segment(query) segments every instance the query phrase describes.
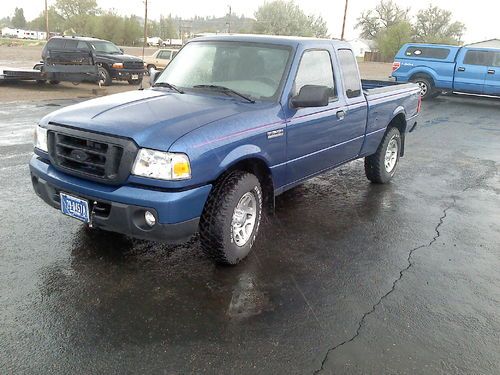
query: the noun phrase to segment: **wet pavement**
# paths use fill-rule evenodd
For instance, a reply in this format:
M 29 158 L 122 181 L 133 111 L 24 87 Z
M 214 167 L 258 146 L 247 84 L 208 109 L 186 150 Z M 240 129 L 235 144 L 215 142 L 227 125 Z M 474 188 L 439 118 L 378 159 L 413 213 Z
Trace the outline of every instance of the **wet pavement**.
M 19 103 L 0 106 L 0 325 L 0 373 L 107 374 L 141 373 L 192 374 L 496 374 L 500 373 L 500 101 L 446 97 L 424 104 L 424 112 L 417 130 L 408 137 L 406 154 L 392 183 L 384 186 L 370 184 L 365 178 L 361 161 L 354 162 L 288 192 L 277 199 L 277 213 L 267 218 L 255 249 L 247 261 L 235 267 L 215 266 L 202 255 L 196 238 L 186 245 L 174 247 L 98 232 L 92 232 L 44 204 L 32 191 L 27 165 L 31 152 L 31 136 L 35 122 L 45 114 L 72 101 Z

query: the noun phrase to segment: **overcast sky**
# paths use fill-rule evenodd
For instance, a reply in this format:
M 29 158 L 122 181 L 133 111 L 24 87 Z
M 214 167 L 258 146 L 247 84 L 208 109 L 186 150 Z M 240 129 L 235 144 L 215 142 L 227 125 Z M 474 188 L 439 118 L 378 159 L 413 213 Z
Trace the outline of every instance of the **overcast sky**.
M 413 14 L 431 3 L 443 8 L 452 10 L 456 21 L 464 22 L 468 28 L 464 37 L 465 42 L 471 42 L 495 38 L 500 38 L 499 16 L 500 12 L 500 0 L 476 0 L 472 2 L 456 0 L 419 0 L 396 0 L 399 5 L 406 7 L 411 7 Z M 150 0 L 149 13 L 154 18 L 159 18 L 160 14 L 166 15 L 170 13 L 185 18 L 190 18 L 195 15 L 204 16 L 214 15 L 220 17 L 227 13 L 230 4 L 234 13 L 251 17 L 264 0 L 179 0 L 175 1 L 167 0 Z M 296 0 L 297 4 L 308 13 L 320 15 L 327 21 L 331 37 L 340 37 L 345 0 Z M 9 2 L 3 0 L 0 9 L 0 17 L 11 16 L 16 6 L 24 8 L 25 16 L 29 20 L 35 17 L 43 10 L 45 0 L 17 0 Z M 359 35 L 354 28 L 357 18 L 362 10 L 373 8 L 380 0 L 349 0 L 349 7 L 346 30 L 346 39 L 353 39 Z M 114 9 L 119 13 L 125 15 L 133 14 L 142 15 L 144 10 L 144 4 L 142 0 L 97 0 L 99 6 L 103 9 Z M 53 4 L 56 0 L 49 0 L 49 5 Z

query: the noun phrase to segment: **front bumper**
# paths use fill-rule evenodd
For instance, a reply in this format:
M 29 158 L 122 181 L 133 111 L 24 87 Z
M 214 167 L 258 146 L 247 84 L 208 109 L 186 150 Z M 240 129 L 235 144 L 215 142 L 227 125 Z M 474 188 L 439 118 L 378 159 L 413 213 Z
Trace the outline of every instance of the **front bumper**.
M 48 204 L 55 208 L 60 209 L 60 192 L 65 192 L 88 200 L 91 214 L 91 225 L 109 231 L 121 233 L 137 238 L 175 243 L 183 242 L 191 237 L 198 229 L 199 218 L 206 200 L 211 189 L 211 184 L 183 191 L 159 191 L 146 188 L 127 185 L 121 186 L 108 186 L 75 177 L 62 173 L 35 155 L 30 162 L 31 177 L 35 192 Z M 144 214 L 147 209 L 155 215 L 157 222 L 153 227 L 149 227 L 144 220 Z
M 130 80 L 133 74 L 134 75 L 138 75 L 140 80 L 146 72 L 146 70 L 144 69 L 117 69 L 111 68 L 110 70 L 110 74 L 113 79 L 122 80 Z

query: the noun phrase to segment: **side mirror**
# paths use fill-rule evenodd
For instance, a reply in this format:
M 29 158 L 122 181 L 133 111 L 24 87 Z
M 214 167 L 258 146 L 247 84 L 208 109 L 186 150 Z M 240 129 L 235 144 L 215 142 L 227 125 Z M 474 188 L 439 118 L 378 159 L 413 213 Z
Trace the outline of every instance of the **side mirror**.
M 150 78 L 149 77 L 150 85 L 151 86 L 153 86 L 156 81 L 162 72 L 152 68 L 149 72 Z
M 123 48 L 119 48 L 122 54 L 124 54 L 124 49 Z
M 292 106 L 296 108 L 313 107 L 323 107 L 328 105 L 331 91 L 331 88 L 326 86 L 312 85 L 305 85 L 300 89 L 299 94 L 292 98 L 291 101 Z

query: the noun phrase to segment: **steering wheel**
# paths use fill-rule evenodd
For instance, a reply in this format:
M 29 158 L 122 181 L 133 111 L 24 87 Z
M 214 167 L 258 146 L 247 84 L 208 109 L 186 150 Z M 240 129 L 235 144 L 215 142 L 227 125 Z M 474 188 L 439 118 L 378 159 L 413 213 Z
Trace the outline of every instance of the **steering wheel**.
M 271 86 L 277 86 L 277 83 L 272 79 L 268 77 L 262 76 L 258 76 L 260 77 L 256 77 L 255 80 L 258 81 L 262 82 Z

